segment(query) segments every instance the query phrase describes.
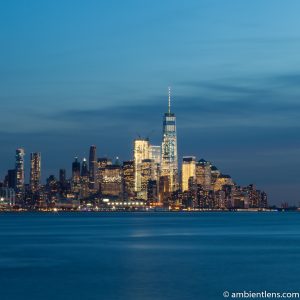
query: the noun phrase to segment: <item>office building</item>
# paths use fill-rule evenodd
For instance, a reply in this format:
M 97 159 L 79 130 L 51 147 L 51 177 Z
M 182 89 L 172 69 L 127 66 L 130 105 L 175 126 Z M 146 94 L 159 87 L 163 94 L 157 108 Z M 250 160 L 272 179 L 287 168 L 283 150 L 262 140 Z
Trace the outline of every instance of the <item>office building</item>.
M 30 154 L 30 189 L 32 193 L 36 193 L 39 189 L 40 188 L 41 172 L 41 154 L 37 152 Z
M 126 200 L 130 199 L 128 200 L 134 199 L 135 193 L 134 189 L 135 185 L 134 176 L 134 161 L 132 160 L 128 161 L 124 161 L 123 164 L 123 173 L 124 193 L 124 199 Z
M 92 192 L 96 192 L 97 191 L 99 187 L 98 185 L 97 170 L 98 170 L 97 165 L 97 160 L 96 147 L 97 146 L 94 145 L 90 146 L 89 159 L 89 183 L 90 189 Z
M 167 176 L 169 179 L 169 191 L 172 192 L 177 190 L 179 186 L 178 185 L 178 164 L 177 143 L 176 122 L 176 118 L 175 114 L 171 112 L 171 99 L 170 90 L 169 88 L 168 108 L 168 112 L 164 114 L 163 123 L 163 134 L 162 147 L 161 152 L 162 150 L 161 167 L 161 176 Z
M 189 190 L 189 182 L 192 177 L 193 180 L 196 176 L 196 157 L 192 156 L 185 156 L 184 158 L 183 156 L 182 167 L 182 182 L 181 187 L 183 192 Z
M 134 141 L 134 167 L 135 187 L 135 192 L 137 192 L 137 193 L 141 191 L 141 171 L 142 173 L 141 167 L 142 161 L 146 159 L 149 159 L 150 153 L 150 147 L 149 140 L 140 138 Z

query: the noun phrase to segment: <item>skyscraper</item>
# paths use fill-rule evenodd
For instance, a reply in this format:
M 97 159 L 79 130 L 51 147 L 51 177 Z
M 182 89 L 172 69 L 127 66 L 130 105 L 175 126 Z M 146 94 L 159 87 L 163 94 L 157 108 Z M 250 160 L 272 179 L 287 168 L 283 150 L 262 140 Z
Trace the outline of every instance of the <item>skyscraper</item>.
M 87 162 L 86 158 L 83 158 L 81 166 L 81 170 L 80 187 L 80 196 L 81 198 L 85 198 L 88 197 L 89 191 L 89 174 Z
M 212 186 L 212 185 L 211 164 L 205 160 L 203 159 L 201 159 L 197 162 L 196 167 L 196 183 L 202 186 L 204 190 L 210 190 Z
M 148 184 L 150 180 L 154 180 L 155 172 L 154 161 L 151 159 L 143 159 L 141 165 L 141 188 L 139 198 L 146 200 L 147 200 L 147 198 Z
M 72 178 L 74 179 L 76 177 L 80 177 L 80 162 L 79 162 L 77 157 L 75 157 L 75 159 L 73 163 L 72 164 Z
M 123 168 L 124 192 L 124 196 L 125 200 L 132 199 L 133 199 L 135 194 L 134 191 L 134 161 L 124 161 L 123 164 Z
M 73 163 L 72 164 L 72 182 L 71 180 L 72 191 L 77 193 L 79 192 L 80 184 L 80 162 L 79 162 L 77 157 L 75 157 L 75 159 Z
M 81 176 L 87 177 L 89 176 L 88 165 L 87 167 L 87 162 L 86 158 L 83 158 L 81 166 Z
M 171 100 L 170 89 L 169 87 L 168 104 L 168 112 L 164 114 L 163 123 L 163 133 L 162 148 L 161 171 L 161 175 L 169 177 L 169 192 L 177 191 L 178 187 L 178 163 L 177 144 L 176 121 L 176 117 L 174 113 L 171 113 Z
M 160 173 L 161 161 L 161 146 L 151 145 L 150 146 L 150 151 L 149 158 L 153 160 L 154 166 L 154 178 L 155 180 L 159 180 Z
M 193 156 L 185 156 L 187 157 L 183 157 L 182 168 L 182 191 L 188 191 L 189 189 L 189 181 L 191 177 L 194 178 L 195 178 L 196 172 L 196 158 Z
M 33 193 L 37 192 L 39 190 L 41 175 L 41 154 L 37 152 L 30 154 L 30 188 Z
M 16 195 L 17 201 L 21 201 L 24 194 L 24 186 L 25 182 L 24 169 L 24 158 L 25 152 L 23 148 L 20 148 L 16 150 L 16 161 L 15 165 L 16 177 Z
M 161 146 L 157 145 L 150 145 L 150 151 L 149 158 L 153 160 L 155 164 L 159 164 L 160 166 L 161 162 Z
M 106 167 L 107 166 L 112 165 L 112 160 L 106 157 L 102 157 L 104 158 L 98 158 L 97 161 L 97 166 L 98 182 L 98 186 L 100 192 L 102 189 L 103 181 L 104 171 Z
M 103 170 L 103 175 L 101 187 L 101 191 L 102 195 L 107 196 L 113 196 L 118 198 L 121 200 L 123 195 L 123 191 L 122 172 L 122 167 L 118 165 L 107 165 Z
M 134 141 L 134 163 L 135 183 L 135 191 L 140 193 L 141 189 L 141 165 L 143 160 L 145 159 L 149 159 L 150 151 L 149 152 L 150 147 L 148 139 L 144 139 L 140 138 Z
M 94 191 L 98 190 L 98 186 L 97 181 L 98 181 L 97 174 L 97 162 L 96 151 L 96 147 L 97 146 L 94 145 L 90 146 L 89 159 L 89 180 L 90 188 L 93 192 Z

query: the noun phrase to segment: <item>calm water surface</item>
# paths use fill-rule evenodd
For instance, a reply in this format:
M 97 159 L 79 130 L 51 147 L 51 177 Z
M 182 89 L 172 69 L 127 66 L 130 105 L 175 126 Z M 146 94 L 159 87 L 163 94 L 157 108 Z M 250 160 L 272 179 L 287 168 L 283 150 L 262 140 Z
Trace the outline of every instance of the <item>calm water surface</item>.
M 300 213 L 60 213 L 56 214 L 24 213 L 15 214 L 0 214 L 0 300 L 47 299 L 114 299 L 152 299 L 223 299 L 222 295 L 223 291 L 263 290 L 274 291 L 300 291 Z

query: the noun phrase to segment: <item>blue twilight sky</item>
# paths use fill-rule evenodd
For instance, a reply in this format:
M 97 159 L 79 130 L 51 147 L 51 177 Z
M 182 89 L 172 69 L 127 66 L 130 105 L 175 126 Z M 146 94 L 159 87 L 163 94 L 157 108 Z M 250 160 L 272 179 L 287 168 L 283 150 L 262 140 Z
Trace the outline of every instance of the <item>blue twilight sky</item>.
M 4 177 L 6 170 L 14 167 L 14 152 L 17 147 L 25 147 L 27 172 L 30 151 L 42 151 L 43 179 L 52 173 L 57 175 L 59 167 L 69 169 L 74 156 L 87 156 L 90 143 L 98 146 L 98 156 L 119 156 L 123 160 L 131 158 L 133 139 L 138 135 L 149 135 L 154 145 L 161 142 L 162 117 L 167 105 L 167 86 L 172 85 L 173 109 L 177 116 L 179 156 L 192 155 L 212 161 L 223 173 L 230 174 L 238 184 L 254 183 L 269 194 L 272 204 L 287 201 L 291 204 L 300 202 L 300 17 L 300 1 L 260 0 L 241 1 L 237 0 L 141 1 L 123 1 L 12 0 L 0 2 L 0 101 L 1 107 L 0 130 L 0 180 Z

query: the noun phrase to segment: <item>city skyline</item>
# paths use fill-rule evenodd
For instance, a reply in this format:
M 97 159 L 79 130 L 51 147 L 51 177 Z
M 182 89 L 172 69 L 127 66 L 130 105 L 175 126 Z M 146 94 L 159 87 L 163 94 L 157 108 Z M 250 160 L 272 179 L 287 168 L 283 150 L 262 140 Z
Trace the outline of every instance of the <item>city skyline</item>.
M 161 137 L 160 112 L 165 108 L 165 86 L 172 85 L 180 139 L 177 153 L 207 158 L 244 185 L 252 181 L 265 190 L 275 204 L 280 204 L 283 200 L 296 205 L 299 201 L 299 151 L 300 145 L 299 100 L 299 22 L 297 14 L 300 4 L 296 1 L 287 1 L 291 5 L 282 6 L 279 1 L 252 1 L 242 5 L 232 1 L 220 2 L 190 1 L 184 4 L 178 1 L 159 3 L 155 1 L 145 7 L 133 0 L 126 6 L 122 4 L 89 2 L 83 10 L 79 2 L 68 5 L 68 1 L 59 4 L 46 1 L 42 4 L 34 1 L 28 4 L 11 1 L 2 5 L 0 34 L 2 38 L 0 84 L 2 109 L 1 128 L 0 175 L 12 167 L 11 154 L 20 146 L 24 147 L 27 153 L 39 151 L 45 158 L 42 176 L 53 173 L 76 155 L 88 157 L 87 145 L 97 144 L 100 153 L 125 160 L 130 158 L 132 148 L 128 146 L 138 133 L 144 136 L 150 135 L 155 145 Z M 25 167 L 29 168 L 29 159 L 27 155 Z
M 24 162 L 25 148 L 16 148 L 15 168 L 7 170 L 4 181 L 0 182 L 1 202 L 2 209 L 49 210 L 94 210 L 98 211 L 123 210 L 147 210 L 151 209 L 180 210 L 231 210 L 244 209 L 265 210 L 270 208 L 267 194 L 251 183 L 246 186 L 239 185 L 237 181 L 217 168 L 213 163 L 204 159 L 196 160 L 196 156 L 182 156 L 181 172 L 179 168 L 177 146 L 176 114 L 171 110 L 171 90 L 169 86 L 167 112 L 164 112 L 162 126 L 163 130 L 160 145 L 153 145 L 149 138 L 138 137 L 133 142 L 133 150 L 131 160 L 121 162 L 117 156 L 114 161 L 108 157 L 98 157 L 97 145 L 91 145 L 88 162 L 84 156 L 81 160 L 76 156 L 73 161 L 71 174 L 67 176 L 66 169 L 60 168 L 57 172 L 59 177 L 53 174 L 47 176 L 45 184 L 41 182 L 42 163 L 40 152 L 30 153 L 30 172 L 29 185 L 25 180 L 25 166 Z M 282 208 L 289 208 L 288 202 L 282 202 Z
M 0 187 L 1 299 L 80 300 L 84 299 L 131 300 L 233 299 L 240 298 L 300 298 L 299 284 L 300 264 L 300 174 L 300 0 L 190 0 L 112 1 L 90 0 L 8 0 L 0 3 Z
M 147 200 L 147 196 L 141 192 L 141 187 L 143 186 L 143 182 L 140 176 L 143 172 L 143 163 L 151 162 L 152 169 L 152 161 L 157 167 L 157 176 L 166 176 L 169 178 L 167 183 L 170 187 L 170 191 L 174 192 L 180 189 L 183 192 L 188 190 L 190 176 L 196 179 L 197 169 L 196 165 L 202 164 L 210 170 L 211 167 L 219 171 L 215 166 L 213 162 L 206 161 L 201 157 L 182 155 L 180 160 L 178 160 L 177 147 L 176 115 L 171 111 L 171 88 L 168 86 L 168 102 L 167 111 L 163 117 L 163 126 L 161 146 L 154 145 L 149 139 L 149 137 L 144 138 L 139 135 L 133 141 L 133 145 L 130 158 L 123 160 L 123 164 L 131 161 L 134 162 L 134 190 L 141 199 Z M 119 164 L 119 156 L 114 157 L 108 156 L 97 156 L 97 145 L 91 145 L 89 152 L 89 159 L 87 163 L 87 156 L 83 156 L 75 155 L 72 164 L 72 168 L 70 162 L 67 168 L 64 166 L 57 169 L 55 173 L 41 175 L 41 152 L 30 152 L 30 166 L 28 176 L 25 171 L 25 148 L 19 147 L 16 151 L 16 198 L 18 195 L 18 186 L 26 184 L 26 177 L 32 192 L 37 191 L 42 183 L 42 177 L 45 183 L 52 175 L 60 180 L 62 171 L 64 171 L 64 179 L 68 178 L 72 179 L 74 175 L 74 167 L 77 171 L 78 175 L 76 175 L 79 186 L 82 175 L 87 177 L 87 190 L 92 190 L 97 191 L 96 183 L 98 164 L 100 160 L 110 160 L 112 165 Z M 268 204 L 279 205 L 288 205 L 289 202 L 282 199 L 281 203 L 275 203 L 269 200 Z M 202 186 L 209 189 L 210 184 L 206 187 L 206 179 L 203 173 L 203 181 Z M 144 184 L 144 189 L 147 189 L 148 180 L 151 180 L 153 176 L 149 176 Z M 239 178 L 235 178 L 231 181 L 239 186 Z M 185 168 L 185 164 L 189 164 L 193 163 L 192 167 Z M 11 169 L 6 173 L 9 179 Z M 297 202 L 291 201 L 292 205 L 297 205 Z M 189 174 L 188 178 L 184 173 Z M 249 184 L 253 184 L 252 180 Z

